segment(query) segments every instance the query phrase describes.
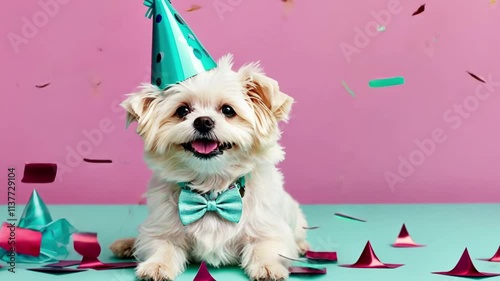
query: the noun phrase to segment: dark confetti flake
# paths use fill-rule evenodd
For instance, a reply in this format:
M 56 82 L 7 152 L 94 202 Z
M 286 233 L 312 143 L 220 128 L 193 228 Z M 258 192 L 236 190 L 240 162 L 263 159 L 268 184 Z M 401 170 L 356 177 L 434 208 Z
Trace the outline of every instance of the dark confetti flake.
M 39 85 L 35 85 L 36 88 L 44 88 L 50 85 L 51 83 L 50 82 L 48 83 Z
M 417 10 L 418 11 L 416 11 L 411 15 L 413 16 L 423 13 L 425 10 L 425 4 L 421 5 Z

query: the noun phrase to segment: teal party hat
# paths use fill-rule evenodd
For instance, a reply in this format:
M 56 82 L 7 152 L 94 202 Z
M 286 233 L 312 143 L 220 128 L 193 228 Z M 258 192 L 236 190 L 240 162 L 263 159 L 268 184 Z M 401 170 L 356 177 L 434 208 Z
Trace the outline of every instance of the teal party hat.
M 218 65 L 202 45 L 185 21 L 173 7 L 169 0 L 145 0 L 143 4 L 149 8 L 146 14 L 147 18 L 153 18 L 153 34 L 151 83 L 157 85 L 159 88 L 164 89 L 175 83 L 181 82 L 198 74 L 215 68 Z
M 24 228 L 29 226 L 33 229 L 37 229 L 46 225 L 52 222 L 52 218 L 48 209 L 36 190 L 33 190 L 30 198 L 20 218 L 18 226 Z

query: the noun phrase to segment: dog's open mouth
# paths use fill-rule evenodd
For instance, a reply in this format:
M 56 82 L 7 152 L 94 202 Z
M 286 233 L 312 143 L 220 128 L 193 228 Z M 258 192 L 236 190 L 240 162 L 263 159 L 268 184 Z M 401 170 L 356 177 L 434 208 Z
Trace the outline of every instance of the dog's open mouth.
M 185 143 L 182 144 L 183 148 L 188 151 L 192 152 L 195 156 L 200 158 L 207 159 L 223 154 L 223 151 L 232 148 L 233 144 L 229 143 L 221 143 L 210 139 L 204 138 L 200 138 L 202 139 L 197 139 L 191 142 Z

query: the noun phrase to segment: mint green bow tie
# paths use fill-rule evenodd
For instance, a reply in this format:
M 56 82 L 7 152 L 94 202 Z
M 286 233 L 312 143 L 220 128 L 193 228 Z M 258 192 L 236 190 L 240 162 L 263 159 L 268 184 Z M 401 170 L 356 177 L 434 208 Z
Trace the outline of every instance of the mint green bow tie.
M 183 225 L 188 225 L 200 219 L 208 212 L 215 212 L 223 218 L 231 222 L 238 223 L 242 215 L 242 199 L 239 188 L 244 188 L 244 178 L 240 178 L 231 188 L 223 192 L 214 200 L 207 198 L 200 194 L 193 191 L 187 187 L 187 184 L 181 184 L 181 192 L 179 196 L 179 202 L 178 204 L 180 220 Z

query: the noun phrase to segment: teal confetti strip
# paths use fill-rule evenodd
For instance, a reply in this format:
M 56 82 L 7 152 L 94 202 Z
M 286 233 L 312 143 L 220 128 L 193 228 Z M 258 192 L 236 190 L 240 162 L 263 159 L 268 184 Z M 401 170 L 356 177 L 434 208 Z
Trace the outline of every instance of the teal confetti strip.
M 381 25 L 377 27 L 377 31 L 382 32 L 386 30 L 386 27 L 385 26 L 381 26 Z
M 405 79 L 402 77 L 394 77 L 390 78 L 376 79 L 369 81 L 369 85 L 372 89 L 373 88 L 389 87 L 392 86 L 401 85 L 405 83 Z
M 298 261 L 293 263 L 292 262 L 292 266 L 297 267 L 311 268 L 314 269 L 321 270 L 325 269 L 325 266 L 320 264 L 313 264 L 304 262 L 300 262 Z
M 345 82 L 346 81 L 342 81 L 342 84 L 346 90 L 353 98 L 355 97 L 355 93 L 349 88 Z
M 366 220 L 361 219 L 350 216 L 345 214 L 339 213 L 335 213 L 334 215 L 340 218 L 347 219 L 347 220 L 351 220 L 363 222 L 366 222 Z

